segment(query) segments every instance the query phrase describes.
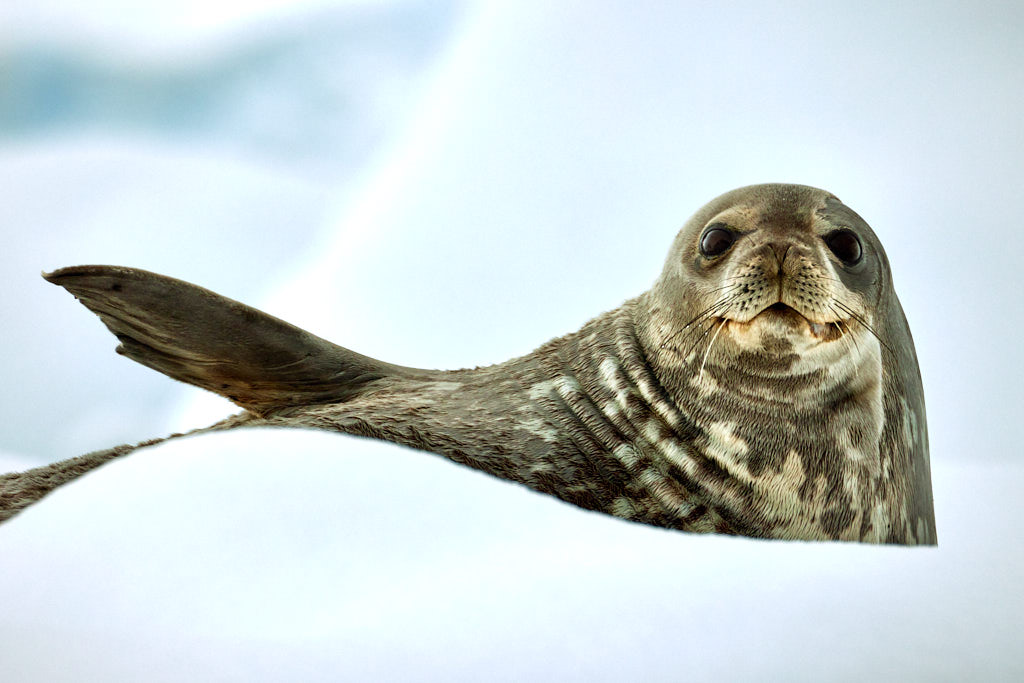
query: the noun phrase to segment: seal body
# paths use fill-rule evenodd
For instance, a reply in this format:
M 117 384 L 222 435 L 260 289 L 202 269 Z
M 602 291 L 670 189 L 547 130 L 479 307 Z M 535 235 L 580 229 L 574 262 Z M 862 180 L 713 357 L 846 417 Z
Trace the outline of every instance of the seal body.
M 187 283 L 133 269 L 94 265 L 63 269 L 45 277 L 67 288 L 100 317 L 122 343 L 118 351 L 167 375 L 225 395 L 247 411 L 210 428 L 269 425 L 318 428 L 383 439 L 435 453 L 579 506 L 634 521 L 682 530 L 774 538 L 929 544 L 936 543 L 923 395 L 912 341 L 880 242 L 864 221 L 829 193 L 806 186 L 761 184 L 724 194 L 697 212 L 677 235 L 658 281 L 648 292 L 519 358 L 491 367 L 450 371 L 415 369 L 384 363 L 337 346 L 265 314 Z M 131 449 L 122 447 L 0 479 L 0 508 L 12 514 L 64 481 Z

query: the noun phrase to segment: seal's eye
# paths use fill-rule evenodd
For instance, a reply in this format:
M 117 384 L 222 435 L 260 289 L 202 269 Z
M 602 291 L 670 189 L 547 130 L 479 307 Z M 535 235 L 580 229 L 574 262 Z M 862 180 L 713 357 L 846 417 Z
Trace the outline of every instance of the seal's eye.
M 851 266 L 856 264 L 861 260 L 863 252 L 861 242 L 855 233 L 848 229 L 841 229 L 830 233 L 825 237 L 825 241 L 831 251 L 845 264 Z
M 700 251 L 702 255 L 709 258 L 724 254 L 734 243 L 736 235 L 723 224 L 717 223 L 708 227 L 701 238 L 700 243 Z

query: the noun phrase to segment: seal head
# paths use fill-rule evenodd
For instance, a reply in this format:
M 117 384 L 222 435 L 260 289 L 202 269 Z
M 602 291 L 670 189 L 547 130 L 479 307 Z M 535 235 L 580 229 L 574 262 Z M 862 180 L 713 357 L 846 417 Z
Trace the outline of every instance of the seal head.
M 893 542 L 935 542 L 923 394 L 911 335 L 894 289 L 888 260 L 878 238 L 864 220 L 829 193 L 802 185 L 759 185 L 726 193 L 698 211 L 677 235 L 661 275 L 639 308 L 639 336 L 656 373 L 675 402 L 701 426 L 695 449 L 723 467 L 737 499 L 745 502 L 745 516 L 761 519 L 774 535 L 811 535 Z

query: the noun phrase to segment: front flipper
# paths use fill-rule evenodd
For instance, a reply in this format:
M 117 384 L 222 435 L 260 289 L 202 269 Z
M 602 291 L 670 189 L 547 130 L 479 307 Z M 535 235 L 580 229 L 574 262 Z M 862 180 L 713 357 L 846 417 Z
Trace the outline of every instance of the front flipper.
M 143 270 L 113 266 L 78 266 L 59 269 L 42 277 L 63 287 L 97 315 L 120 342 L 117 352 L 175 379 L 212 391 L 261 416 L 281 407 L 342 402 L 357 396 L 385 377 L 428 378 L 436 373 L 388 364 L 348 350 L 265 313 L 192 284 Z

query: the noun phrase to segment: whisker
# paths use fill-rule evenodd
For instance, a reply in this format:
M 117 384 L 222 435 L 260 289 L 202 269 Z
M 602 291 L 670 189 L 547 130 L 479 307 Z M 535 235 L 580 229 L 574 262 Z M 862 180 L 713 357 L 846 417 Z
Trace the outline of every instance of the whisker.
M 711 311 L 705 318 L 705 320 L 700 322 L 697 328 L 693 328 L 690 332 L 695 336 L 694 341 L 689 346 L 683 355 L 684 360 L 692 354 L 707 335 L 711 332 L 714 322 L 711 322 L 706 329 L 703 326 L 704 322 L 715 317 L 719 317 L 728 310 L 735 298 L 731 297 L 723 305 Z
M 832 323 L 840 333 L 840 337 L 843 341 L 847 349 L 847 352 L 852 355 L 856 348 L 857 355 L 859 355 L 859 346 L 856 346 L 856 340 L 854 339 L 852 334 L 848 334 L 846 329 L 845 331 L 840 319 Z M 833 313 L 836 313 L 835 309 L 833 308 Z
M 839 309 L 847 314 L 851 318 L 855 320 L 871 333 L 878 341 L 884 350 L 888 351 L 892 356 L 896 356 L 895 352 L 889 344 L 883 340 L 881 336 L 862 317 L 837 298 L 831 299 Z
M 847 324 L 842 320 L 843 316 L 840 311 L 837 310 L 833 300 L 833 302 L 828 304 L 830 311 L 840 319 L 834 323 L 840 330 L 843 334 L 843 336 L 849 336 L 847 342 L 848 348 L 852 341 L 852 346 L 849 350 L 853 351 L 855 348 L 859 356 L 860 351 L 858 342 Z
M 723 319 L 711 339 L 705 352 L 698 376 L 702 375 L 709 355 L 712 347 L 719 333 L 726 323 L 727 319 Z
M 716 302 L 707 308 L 685 325 L 682 327 L 684 329 L 692 324 L 699 319 L 706 317 L 709 313 L 713 318 L 714 314 L 712 312 L 724 305 L 728 305 L 738 297 L 730 294 L 721 298 Z
M 714 326 L 714 322 L 709 322 L 707 329 L 703 329 L 703 333 L 696 337 L 692 344 L 689 345 L 686 351 L 682 356 L 684 360 L 690 356 L 704 339 L 708 336 Z
M 730 293 L 703 310 L 662 342 L 661 348 L 665 348 L 681 334 L 697 322 L 698 324 L 708 317 L 715 317 L 717 311 L 722 310 L 726 310 L 737 297 L 737 295 Z M 729 286 L 735 289 L 738 285 Z M 724 290 L 729 287 L 723 287 Z
M 839 279 L 830 276 L 824 273 L 817 276 L 821 279 L 833 282 L 842 285 L 845 289 L 846 285 Z M 879 281 L 878 277 L 875 278 L 865 286 L 870 287 L 876 285 Z

